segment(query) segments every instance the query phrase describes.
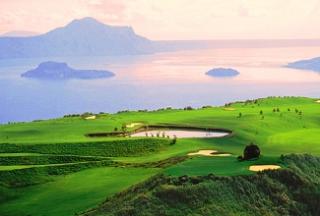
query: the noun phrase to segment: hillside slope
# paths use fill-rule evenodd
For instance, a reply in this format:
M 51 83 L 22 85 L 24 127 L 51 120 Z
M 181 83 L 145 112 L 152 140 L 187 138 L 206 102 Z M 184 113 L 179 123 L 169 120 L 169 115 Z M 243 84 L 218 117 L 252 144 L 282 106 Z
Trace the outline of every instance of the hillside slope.
M 273 171 L 267 171 L 249 176 L 223 177 L 218 177 L 211 175 L 200 177 L 189 177 L 185 176 L 178 178 L 172 178 L 164 176 L 158 176 L 113 197 L 109 199 L 98 208 L 84 214 L 85 216 L 102 215 L 138 215 L 170 215 L 174 216 L 185 215 L 256 215 L 300 215 L 313 216 L 320 215 L 320 171 L 319 167 L 320 163 L 320 158 L 307 155 L 291 155 L 283 158 L 284 162 L 288 165 L 288 169 Z

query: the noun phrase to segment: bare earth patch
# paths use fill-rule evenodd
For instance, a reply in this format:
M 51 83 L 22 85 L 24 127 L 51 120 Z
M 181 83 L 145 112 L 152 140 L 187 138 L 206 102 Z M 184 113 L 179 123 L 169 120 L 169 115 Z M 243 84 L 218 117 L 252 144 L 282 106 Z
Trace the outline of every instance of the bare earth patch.
M 253 165 L 249 167 L 249 170 L 252 171 L 259 172 L 257 171 L 269 170 L 273 170 L 280 169 L 281 167 L 277 165 Z
M 199 150 L 198 152 L 188 153 L 188 156 L 200 155 L 203 156 L 229 156 L 232 154 L 226 153 L 217 153 L 217 151 L 215 150 Z

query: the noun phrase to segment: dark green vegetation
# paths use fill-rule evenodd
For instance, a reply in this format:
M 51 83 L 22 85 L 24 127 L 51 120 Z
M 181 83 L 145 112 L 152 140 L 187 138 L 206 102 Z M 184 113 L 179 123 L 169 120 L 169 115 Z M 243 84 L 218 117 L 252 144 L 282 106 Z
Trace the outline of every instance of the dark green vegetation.
M 243 157 L 244 160 L 248 160 L 252 159 L 259 158 L 260 154 L 260 150 L 258 146 L 252 143 L 251 144 L 246 146 L 244 150 Z
M 194 177 L 182 176 L 178 178 L 167 177 L 163 175 L 152 178 L 147 181 L 117 195 L 109 199 L 97 208 L 87 212 L 85 215 L 89 216 L 98 215 L 119 215 L 123 216 L 128 215 L 170 215 L 174 216 L 195 215 L 250 215 L 254 216 L 277 215 L 320 215 L 320 171 L 319 167 L 320 161 L 320 157 L 313 157 L 309 155 L 291 155 L 283 158 L 282 162 L 287 164 L 288 168 L 276 171 L 265 171 L 256 175 L 227 177 L 219 177 L 212 175 Z
M 111 202 L 106 202 L 97 212 L 107 213 L 103 211 L 122 199 L 127 199 L 123 205 L 118 203 L 118 207 L 111 212 L 117 212 L 121 215 L 135 214 L 135 206 L 147 215 L 152 211 L 149 207 L 158 204 L 157 208 L 160 212 L 167 209 L 162 215 L 188 214 L 209 215 L 214 211 L 224 215 L 251 215 L 255 208 L 260 215 L 267 214 L 275 215 L 305 212 L 306 215 L 316 215 L 313 202 L 319 202 L 319 174 L 315 167 L 319 169 L 320 141 L 320 104 L 314 99 L 298 97 L 260 99 L 234 103 L 221 107 L 206 107 L 199 109 L 188 108 L 184 110 L 166 109 L 155 111 L 120 112 L 116 114 L 98 114 L 94 120 L 86 120 L 80 116 L 72 115 L 57 119 L 27 123 L 13 123 L 0 126 L 0 215 L 10 216 L 39 215 L 73 215 L 95 207 L 107 198 Z M 89 137 L 88 134 L 118 133 L 122 131 L 130 132 L 148 125 L 177 126 L 208 129 L 213 128 L 224 128 L 232 131 L 232 135 L 221 138 L 212 138 L 172 139 L 155 137 L 139 138 L 116 136 Z M 250 143 L 258 144 L 262 155 L 256 160 L 237 161 L 237 156 L 242 155 L 245 147 Z M 279 165 L 284 169 L 256 174 L 248 170 L 249 165 Z M 199 150 L 216 150 L 220 153 L 227 153 L 231 156 L 186 156 Z M 279 156 L 292 154 L 308 153 L 314 156 Z M 138 183 L 137 193 L 125 190 Z M 155 174 L 154 180 L 141 183 Z M 185 208 L 187 212 L 180 212 L 179 207 Z M 172 203 L 177 203 L 177 208 L 171 207 Z M 220 205 L 212 205 L 211 199 Z M 145 212 L 139 208 L 146 205 Z M 297 187 L 294 180 L 303 186 Z M 154 189 L 147 184 L 156 184 Z M 255 189 L 258 193 L 253 197 Z M 130 128 L 125 125 L 135 125 Z M 217 197 L 222 197 L 218 203 Z M 181 195 L 181 200 L 176 200 Z
M 28 152 L 32 153 L 55 154 L 64 154 L 79 155 L 102 156 L 136 156 L 143 155 L 149 153 L 158 151 L 167 146 L 170 145 L 170 140 L 164 139 L 124 139 L 89 142 L 69 143 L 34 144 L 30 144 L 26 145 L 21 143 L 15 144 L 0 144 L 0 153 L 19 153 Z

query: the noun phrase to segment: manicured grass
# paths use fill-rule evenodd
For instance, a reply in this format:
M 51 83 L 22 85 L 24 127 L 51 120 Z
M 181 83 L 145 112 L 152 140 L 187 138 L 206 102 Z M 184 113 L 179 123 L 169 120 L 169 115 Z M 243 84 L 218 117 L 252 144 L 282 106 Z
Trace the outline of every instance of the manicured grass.
M 94 168 L 96 169 L 86 170 L 63 177 L 59 177 L 56 181 L 40 185 L 41 186 L 33 186 L 25 188 L 17 189 L 16 193 L 18 193 L 19 197 L 0 205 L 0 215 L 17 216 L 35 215 L 58 216 L 69 216 L 95 206 L 105 200 L 105 198 L 123 190 L 132 185 L 142 181 L 148 178 L 157 172 L 157 169 L 127 168 Z
M 22 156 L 40 156 L 43 154 L 33 153 L 0 153 L 0 157 L 8 157 L 13 156 L 11 157 Z
M 23 169 L 29 168 L 33 166 L 31 165 L 8 165 L 4 166 L 0 166 L 0 171 L 10 170 Z
M 141 122 L 149 124 L 174 124 L 188 126 L 194 126 L 206 128 L 225 128 L 233 130 L 235 135 L 232 139 L 216 139 L 214 143 L 224 146 L 230 150 L 238 151 L 245 145 L 250 142 L 255 142 L 263 149 L 265 154 L 271 154 L 275 155 L 301 151 L 320 155 L 318 133 L 320 126 L 320 104 L 315 102 L 315 99 L 290 97 L 288 98 L 276 98 L 260 99 L 255 102 L 239 103 L 231 104 L 229 108 L 236 109 L 232 111 L 226 110 L 222 107 L 218 107 L 195 110 L 166 110 L 150 112 L 127 112 L 111 115 L 102 115 L 96 120 L 84 120 L 78 117 L 74 117 L 28 123 L 19 123 L 7 125 L 0 125 L 0 143 L 19 143 L 24 144 L 55 143 L 62 143 L 91 142 L 109 140 L 115 140 L 112 138 L 89 138 L 84 135 L 91 132 L 112 132 L 116 126 L 119 130 L 122 124 L 126 123 Z M 296 140 L 298 132 L 300 134 L 294 148 L 286 148 L 287 145 L 291 145 L 291 141 Z M 242 117 L 238 118 L 239 113 L 242 113 Z M 273 147 L 279 145 L 279 149 Z M 308 144 L 307 152 L 305 147 Z M 231 142 L 232 147 L 228 147 Z M 172 151 L 177 151 L 173 147 Z M 279 111 L 273 112 L 274 109 Z M 301 110 L 302 114 L 298 115 Z M 167 154 L 171 154 L 169 150 Z
M 193 157 L 188 160 L 181 163 L 168 168 L 165 171 L 166 174 L 172 176 L 180 176 L 184 175 L 193 176 L 201 176 L 205 175 L 212 174 L 219 176 L 228 176 L 243 175 L 252 174 L 253 172 L 249 170 L 249 166 L 258 164 L 275 165 L 279 163 L 279 158 L 261 157 L 260 159 L 251 161 L 245 161 L 239 162 L 234 156 L 218 157 L 214 157 L 196 156 L 198 157 Z
M 308 153 L 320 156 L 320 105 L 315 99 L 300 97 L 293 97 L 277 98 L 273 97 L 251 101 L 234 103 L 224 107 L 216 107 L 191 110 L 181 110 L 169 109 L 146 112 L 124 112 L 117 114 L 109 114 L 97 115 L 97 120 L 85 120 L 79 117 L 72 117 L 25 123 L 17 123 L 0 125 L 0 155 L 4 164 L 10 165 L 0 167 L 0 175 L 8 179 L 0 179 L 0 185 L 7 186 L 4 197 L 14 197 L 9 200 L 4 199 L 0 207 L 0 215 L 22 215 L 23 210 L 30 215 L 70 215 L 94 206 L 107 197 L 156 173 L 164 172 L 168 175 L 176 176 L 187 175 L 191 176 L 213 174 L 221 176 L 248 175 L 253 173 L 247 170 L 250 164 L 277 164 L 281 154 L 300 153 Z M 84 135 L 89 133 L 106 132 L 113 132 L 116 127 L 119 132 L 123 124 L 129 124 L 139 122 L 150 125 L 177 125 L 204 128 L 224 128 L 234 131 L 230 137 L 207 139 L 179 139 L 172 145 L 169 139 L 149 138 L 110 137 L 90 138 Z M 114 168 L 108 167 L 96 168 L 98 164 L 72 164 L 60 166 L 55 165 L 56 158 L 65 158 L 65 156 L 98 157 L 106 157 L 119 163 L 124 163 L 128 166 L 142 168 Z M 160 161 L 187 155 L 187 154 L 202 149 L 216 150 L 231 153 L 232 157 L 194 157 L 179 164 L 169 162 L 172 166 L 165 169 L 149 169 L 147 163 Z M 242 154 L 244 147 L 253 141 L 260 147 L 263 157 L 257 161 L 237 162 L 236 157 Z M 40 164 L 28 169 L 22 164 Z M 7 194 L 7 190 L 17 190 L 14 196 Z M 110 161 L 102 166 L 109 166 L 114 162 Z M 17 189 L 10 189 L 8 187 L 24 187 Z M 27 162 L 24 158 L 29 158 Z

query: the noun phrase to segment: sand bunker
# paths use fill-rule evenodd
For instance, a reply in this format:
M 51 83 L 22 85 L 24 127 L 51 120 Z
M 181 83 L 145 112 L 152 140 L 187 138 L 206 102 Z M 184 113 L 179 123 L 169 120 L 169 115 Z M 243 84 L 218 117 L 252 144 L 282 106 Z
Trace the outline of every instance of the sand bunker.
M 96 119 L 96 116 L 95 115 L 91 116 L 85 117 L 85 120 L 92 120 Z
M 320 103 L 320 100 L 317 100 L 316 103 Z
M 249 170 L 252 171 L 259 172 L 257 171 L 269 170 L 273 170 L 280 169 L 281 167 L 277 165 L 253 165 L 249 167 Z
M 125 126 L 128 128 L 132 128 L 143 124 L 141 123 L 132 123 Z
M 232 154 L 224 153 L 219 153 L 215 150 L 199 150 L 198 152 L 188 153 L 189 156 L 199 155 L 204 156 L 229 156 Z
M 223 108 L 223 110 L 229 111 L 233 111 L 237 109 L 233 108 Z
M 231 156 L 231 154 L 227 153 L 216 153 L 209 156 L 215 156 L 222 157 Z
M 217 152 L 216 150 L 199 150 L 198 152 L 190 153 L 188 153 L 189 156 L 198 155 L 209 156 L 213 156 L 211 155 Z

